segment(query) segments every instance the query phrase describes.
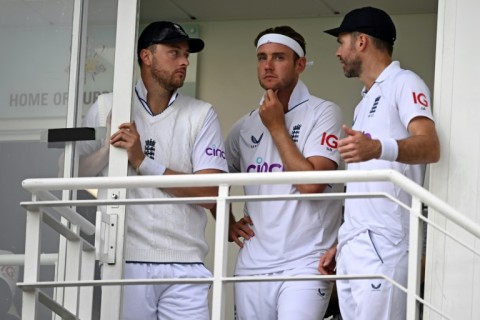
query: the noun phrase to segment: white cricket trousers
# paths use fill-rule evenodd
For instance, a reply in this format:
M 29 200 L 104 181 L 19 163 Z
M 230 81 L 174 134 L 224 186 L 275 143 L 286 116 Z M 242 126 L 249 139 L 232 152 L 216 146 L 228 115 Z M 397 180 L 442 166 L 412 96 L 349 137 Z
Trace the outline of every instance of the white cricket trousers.
M 308 320 L 318 320 L 323 318 L 327 308 L 333 287 L 333 281 L 308 280 L 310 281 L 260 282 L 241 282 L 235 283 L 234 291 L 235 293 L 235 320 L 291 320 L 295 319 Z M 318 275 L 317 264 L 298 270 L 290 270 L 267 274 L 270 276 Z
M 208 303 L 208 295 L 210 284 L 158 284 L 153 285 L 128 285 L 124 286 L 123 298 L 123 314 L 122 319 L 127 320 L 206 320 L 210 319 Z M 124 275 L 126 279 L 150 279 L 173 278 L 206 278 L 212 276 L 210 271 L 201 263 L 195 264 L 163 264 L 141 263 L 125 263 Z
M 383 274 L 406 287 L 407 283 L 408 263 L 408 248 L 406 239 L 396 245 L 383 236 L 369 231 L 365 231 L 344 244 L 337 253 L 337 275 L 367 274 Z M 337 280 L 337 289 L 341 314 L 344 320 L 406 320 L 406 294 L 386 280 L 382 279 L 373 279 L 355 280 Z

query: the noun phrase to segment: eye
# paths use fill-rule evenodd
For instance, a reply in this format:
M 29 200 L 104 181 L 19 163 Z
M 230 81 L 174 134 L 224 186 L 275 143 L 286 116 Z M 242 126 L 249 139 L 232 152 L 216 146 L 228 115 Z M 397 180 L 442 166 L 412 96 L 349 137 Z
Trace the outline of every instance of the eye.
M 262 61 L 266 60 L 266 56 L 264 55 L 258 55 L 257 58 L 258 61 Z
M 175 59 L 176 58 L 180 55 L 179 54 L 178 50 L 171 50 L 170 49 L 169 54 L 170 57 Z

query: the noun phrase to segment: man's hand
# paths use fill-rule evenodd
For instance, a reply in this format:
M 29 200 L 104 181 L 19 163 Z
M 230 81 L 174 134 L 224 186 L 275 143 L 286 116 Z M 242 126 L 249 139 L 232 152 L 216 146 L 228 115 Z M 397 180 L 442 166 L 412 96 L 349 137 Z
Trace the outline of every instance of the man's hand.
M 335 246 L 325 252 L 320 258 L 318 269 L 319 272 L 323 275 L 332 275 L 336 273 L 336 263 L 335 256 L 337 251 L 337 247 Z
M 229 241 L 234 242 L 241 248 L 243 248 L 243 242 L 246 240 L 248 240 L 255 235 L 253 231 L 250 227 L 253 223 L 249 216 L 245 216 L 229 226 Z
M 262 105 L 260 106 L 259 113 L 262 122 L 265 126 L 271 133 L 277 130 L 285 130 L 284 107 L 273 90 L 270 89 L 266 91 Z
M 124 123 L 119 126 L 119 130 L 111 136 L 110 142 L 113 146 L 124 149 L 127 151 L 129 161 L 132 166 L 136 169 L 140 165 L 145 157 L 142 148 L 139 134 L 137 130 L 134 121 L 130 123 Z
M 372 139 L 368 134 L 365 134 L 359 131 L 356 131 L 344 125 L 343 124 L 342 128 L 346 135 L 346 138 L 339 140 L 338 145 L 338 150 L 341 156 L 346 163 L 350 163 L 366 161 L 380 157 L 381 153 L 381 145 L 380 141 Z

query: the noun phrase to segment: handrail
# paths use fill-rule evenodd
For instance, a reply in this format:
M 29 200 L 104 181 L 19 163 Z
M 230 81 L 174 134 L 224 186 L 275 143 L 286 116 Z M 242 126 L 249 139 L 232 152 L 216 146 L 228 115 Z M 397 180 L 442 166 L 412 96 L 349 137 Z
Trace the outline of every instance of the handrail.
M 23 266 L 25 261 L 25 255 L 23 254 L 1 254 L 0 257 L 0 266 L 6 265 L 13 266 Z M 40 257 L 40 264 L 43 265 L 48 265 L 52 266 L 56 264 L 58 260 L 58 254 L 54 253 L 50 253 L 48 254 L 41 254 Z
M 378 197 L 386 198 L 397 203 L 410 211 L 412 228 L 418 231 L 418 219 L 428 223 L 451 238 L 446 230 L 442 230 L 426 217 L 422 216 L 418 203 L 423 203 L 480 239 L 480 225 L 460 213 L 445 202 L 395 170 L 339 171 L 305 172 L 252 173 L 148 176 L 60 178 L 27 179 L 22 182 L 23 188 L 33 194 L 33 200 L 22 202 L 22 206 L 32 213 L 45 210 L 43 208 L 50 207 L 68 220 L 72 219 L 87 229 L 93 228 L 79 214 L 69 208 L 70 206 L 101 205 L 130 205 L 150 203 L 201 203 L 216 202 L 217 206 L 221 203 L 221 212 L 226 213 L 225 203 L 274 200 L 325 199 L 336 199 Z M 227 277 L 225 273 L 225 258 L 222 249 L 218 250 L 226 241 L 225 231 L 221 228 L 227 226 L 225 217 L 217 212 L 216 230 L 215 255 L 214 275 L 212 278 L 196 279 L 125 279 L 62 281 L 26 281 L 17 285 L 25 291 L 32 291 L 48 287 L 70 287 L 103 286 L 156 283 L 213 283 L 212 310 L 222 307 L 222 289 L 218 289 L 219 283 L 250 281 L 292 281 L 304 279 L 351 279 L 375 277 L 386 278 L 382 275 L 313 276 L 260 279 L 255 277 Z M 327 184 L 340 184 L 350 182 L 370 182 L 373 181 L 391 182 L 410 194 L 415 200 L 415 209 L 385 193 L 342 193 L 283 195 L 247 195 L 240 196 L 230 195 L 228 191 L 232 186 L 271 184 L 306 184 L 310 183 Z M 146 188 L 186 187 L 189 186 L 219 186 L 219 196 L 209 197 L 162 198 L 150 199 L 134 199 L 58 200 L 49 192 L 55 190 L 106 189 L 121 188 L 125 189 Z M 440 313 L 438 309 L 426 302 L 412 289 L 406 289 L 391 279 L 386 279 L 410 296 L 408 306 L 409 314 L 414 315 L 414 301 L 421 302 L 435 312 Z M 411 237 L 411 252 L 417 252 L 418 239 Z M 213 314 L 213 319 L 221 319 L 222 310 Z M 459 243 L 479 255 L 476 250 L 455 239 Z M 416 259 L 408 269 L 417 270 Z M 417 283 L 417 279 L 413 277 L 409 285 Z
M 312 172 L 308 171 L 300 172 L 258 173 L 253 174 L 247 173 L 183 175 L 146 176 L 110 177 L 49 178 L 43 179 L 26 179 L 21 183 L 24 189 L 34 194 L 43 190 L 72 190 L 98 188 L 125 188 L 129 189 L 143 187 L 183 187 L 191 185 L 200 186 L 212 186 L 225 185 L 234 186 L 287 183 L 291 184 L 314 183 L 336 183 L 378 181 L 389 181 L 397 185 L 408 193 L 416 195 L 421 201 L 476 236 L 480 238 L 480 226 L 466 216 L 463 215 L 444 201 L 395 170 L 361 170 L 355 171 L 337 170 L 333 171 Z

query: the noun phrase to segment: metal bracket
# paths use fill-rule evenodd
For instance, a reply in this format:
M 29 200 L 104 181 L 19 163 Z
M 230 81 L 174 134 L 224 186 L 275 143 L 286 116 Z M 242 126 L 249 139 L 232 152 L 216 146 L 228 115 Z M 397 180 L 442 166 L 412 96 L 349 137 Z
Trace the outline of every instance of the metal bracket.
M 118 228 L 118 214 L 108 214 L 97 210 L 96 221 L 95 245 L 96 251 L 96 259 L 100 260 L 101 262 L 110 264 L 114 264 L 116 260 L 116 244 Z

